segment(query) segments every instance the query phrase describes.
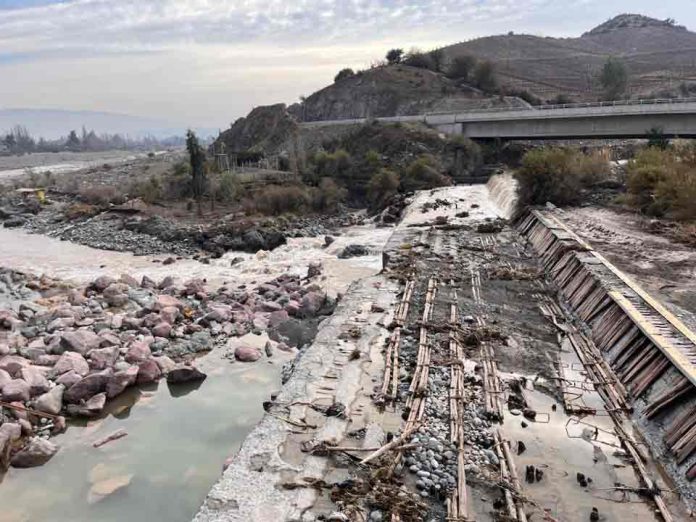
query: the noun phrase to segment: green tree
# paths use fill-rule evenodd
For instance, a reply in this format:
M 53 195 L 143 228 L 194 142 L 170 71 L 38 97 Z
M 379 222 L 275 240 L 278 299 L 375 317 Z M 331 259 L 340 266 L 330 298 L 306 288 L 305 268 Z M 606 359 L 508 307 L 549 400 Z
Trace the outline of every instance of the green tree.
M 428 54 L 432 62 L 435 72 L 442 72 L 444 69 L 444 51 L 441 49 L 432 49 Z
M 191 169 L 192 183 L 191 183 L 193 195 L 196 200 L 199 215 L 202 214 L 201 200 L 205 192 L 206 185 L 205 166 L 205 153 L 203 149 L 200 145 L 197 137 L 193 131 L 189 129 L 187 132 L 186 145 L 189 156 Z
M 386 55 L 387 62 L 391 65 L 400 63 L 403 55 L 403 49 L 396 48 L 388 51 Z
M 455 79 L 460 79 L 466 81 L 470 80 L 473 71 L 476 66 L 477 62 L 476 58 L 470 55 L 456 56 L 450 64 L 447 73 L 448 77 Z
M 373 210 L 381 209 L 388 200 L 399 191 L 400 180 L 398 174 L 390 169 L 382 168 L 377 173 L 372 176 L 367 185 L 367 196 L 370 207 Z
M 495 72 L 495 68 L 493 63 L 489 61 L 484 61 L 477 64 L 473 72 L 473 81 L 474 85 L 483 91 L 489 93 L 497 90 L 498 84 Z
M 352 68 L 344 68 L 338 72 L 334 79 L 335 83 L 355 75 L 355 74 Z
M 616 100 L 622 97 L 626 92 L 628 81 L 628 72 L 623 62 L 613 57 L 609 57 L 603 67 L 600 77 L 600 82 L 604 90 L 604 100 Z

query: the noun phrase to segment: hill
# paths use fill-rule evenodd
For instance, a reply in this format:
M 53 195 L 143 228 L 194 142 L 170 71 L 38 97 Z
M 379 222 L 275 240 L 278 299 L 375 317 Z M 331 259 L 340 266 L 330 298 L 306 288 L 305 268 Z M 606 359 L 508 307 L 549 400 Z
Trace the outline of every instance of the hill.
M 578 100 L 596 100 L 602 93 L 597 79 L 603 65 L 610 56 L 619 58 L 626 64 L 629 74 L 629 94 L 634 97 L 669 95 L 673 96 L 687 93 L 689 84 L 696 84 L 696 34 L 670 20 L 662 21 L 640 15 L 622 14 L 575 38 L 556 38 L 513 34 L 485 37 L 444 47 L 443 51 L 448 62 L 458 56 L 472 55 L 481 60 L 489 60 L 494 63 L 501 83 L 510 89 L 526 90 L 547 101 L 560 94 L 568 95 Z

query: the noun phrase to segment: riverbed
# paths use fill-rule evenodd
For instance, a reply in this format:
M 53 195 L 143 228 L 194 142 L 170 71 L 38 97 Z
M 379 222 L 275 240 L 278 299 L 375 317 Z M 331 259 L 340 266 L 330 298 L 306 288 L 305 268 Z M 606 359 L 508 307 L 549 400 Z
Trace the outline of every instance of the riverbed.
M 282 365 L 293 357 L 278 351 L 252 364 L 233 362 L 224 356 L 228 348 L 220 347 L 199 359 L 196 364 L 209 376 L 198 388 L 170 388 L 164 380 L 155 388 L 134 388 L 110 403 L 103 418 L 80 425 L 71 425 L 65 433 L 52 439 L 61 447 L 59 453 L 44 466 L 27 470 L 11 469 L 0 486 L 0 521 L 128 520 L 132 522 L 157 520 L 186 521 L 193 517 L 210 487 L 221 474 L 223 461 L 235 453 L 246 436 L 263 416 L 262 402 L 270 397 L 271 392 L 280 388 Z M 79 285 L 91 281 L 100 275 L 129 274 L 137 278 L 147 275 L 156 281 L 170 275 L 183 281 L 194 277 L 205 278 L 211 287 L 223 284 L 260 284 L 284 273 L 305 274 L 310 263 L 322 263 L 323 274 L 315 281 L 331 295 L 344 292 L 354 280 L 377 273 L 381 268 L 381 250 L 392 230 L 367 225 L 344 229 L 328 247 L 323 238 L 294 238 L 273 251 L 254 254 L 230 252 L 208 264 L 185 258 L 167 266 L 161 263 L 165 256 L 136 256 L 126 253 L 99 250 L 18 230 L 0 229 L 0 266 L 56 277 Z M 349 243 L 367 246 L 369 255 L 339 260 L 337 255 Z M 123 428 L 129 435 L 97 449 L 92 446 L 93 442 L 110 434 Z M 252 344 L 262 349 L 267 337 L 250 334 L 229 342 Z M 103 499 L 96 493 L 128 483 Z

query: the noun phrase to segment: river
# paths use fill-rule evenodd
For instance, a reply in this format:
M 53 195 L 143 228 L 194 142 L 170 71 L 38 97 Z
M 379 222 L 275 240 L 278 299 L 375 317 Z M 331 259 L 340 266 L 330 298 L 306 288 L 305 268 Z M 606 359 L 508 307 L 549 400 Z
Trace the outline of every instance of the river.
M 209 376 L 197 389 L 170 388 L 163 380 L 153 389 L 133 389 L 109 404 L 105 417 L 80 425 L 73 425 L 63 434 L 53 439 L 62 447 L 57 455 L 42 467 L 24 470 L 10 469 L 0 487 L 0 522 L 67 521 L 84 520 L 144 522 L 164 520 L 171 522 L 190 520 L 211 486 L 219 476 L 226 458 L 234 454 L 263 413 L 261 404 L 273 390 L 279 389 L 282 364 L 290 357 L 278 352 L 270 359 L 264 358 L 253 364 L 233 363 L 223 357 L 224 349 L 216 349 L 200 359 L 198 364 Z M 286 272 L 305 274 L 309 263 L 322 262 L 324 270 L 320 284 L 333 294 L 345 291 L 352 281 L 381 270 L 381 249 L 392 231 L 367 225 L 345 229 L 328 248 L 324 248 L 324 238 L 296 238 L 271 252 L 261 252 L 256 254 L 228 253 L 208 265 L 192 260 L 181 260 L 171 265 L 157 264 L 164 256 L 134 256 L 130 254 L 99 250 L 13 229 L 0 229 L 0 266 L 63 278 L 78 284 L 87 282 L 102 274 L 117 275 L 125 273 L 138 277 L 146 274 L 156 280 L 168 275 L 184 279 L 201 276 L 214 286 L 224 282 L 254 284 L 266 281 Z M 368 246 L 371 255 L 342 260 L 335 257 L 345 246 L 354 243 Z M 129 480 L 128 486 L 97 502 L 93 489 Z M 91 446 L 94 441 L 120 428 L 126 429 L 127 436 L 96 449 Z M 250 334 L 241 341 L 262 346 L 267 338 Z M 243 261 L 232 264 L 234 257 L 240 257 Z

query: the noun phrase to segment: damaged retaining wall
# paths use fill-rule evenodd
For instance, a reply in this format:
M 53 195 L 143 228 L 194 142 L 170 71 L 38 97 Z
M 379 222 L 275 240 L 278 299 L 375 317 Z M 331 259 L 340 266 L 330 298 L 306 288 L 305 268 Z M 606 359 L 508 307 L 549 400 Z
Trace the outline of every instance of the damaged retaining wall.
M 696 336 L 679 320 L 629 278 L 570 230 L 551 212 L 533 210 L 520 220 L 518 227 L 541 257 L 547 276 L 556 284 L 569 307 L 580 318 L 591 333 L 592 340 L 619 380 L 616 385 L 626 390 L 632 409 L 631 415 L 653 452 L 677 484 L 683 496 L 693 504 L 696 496 L 689 482 L 696 476 Z

